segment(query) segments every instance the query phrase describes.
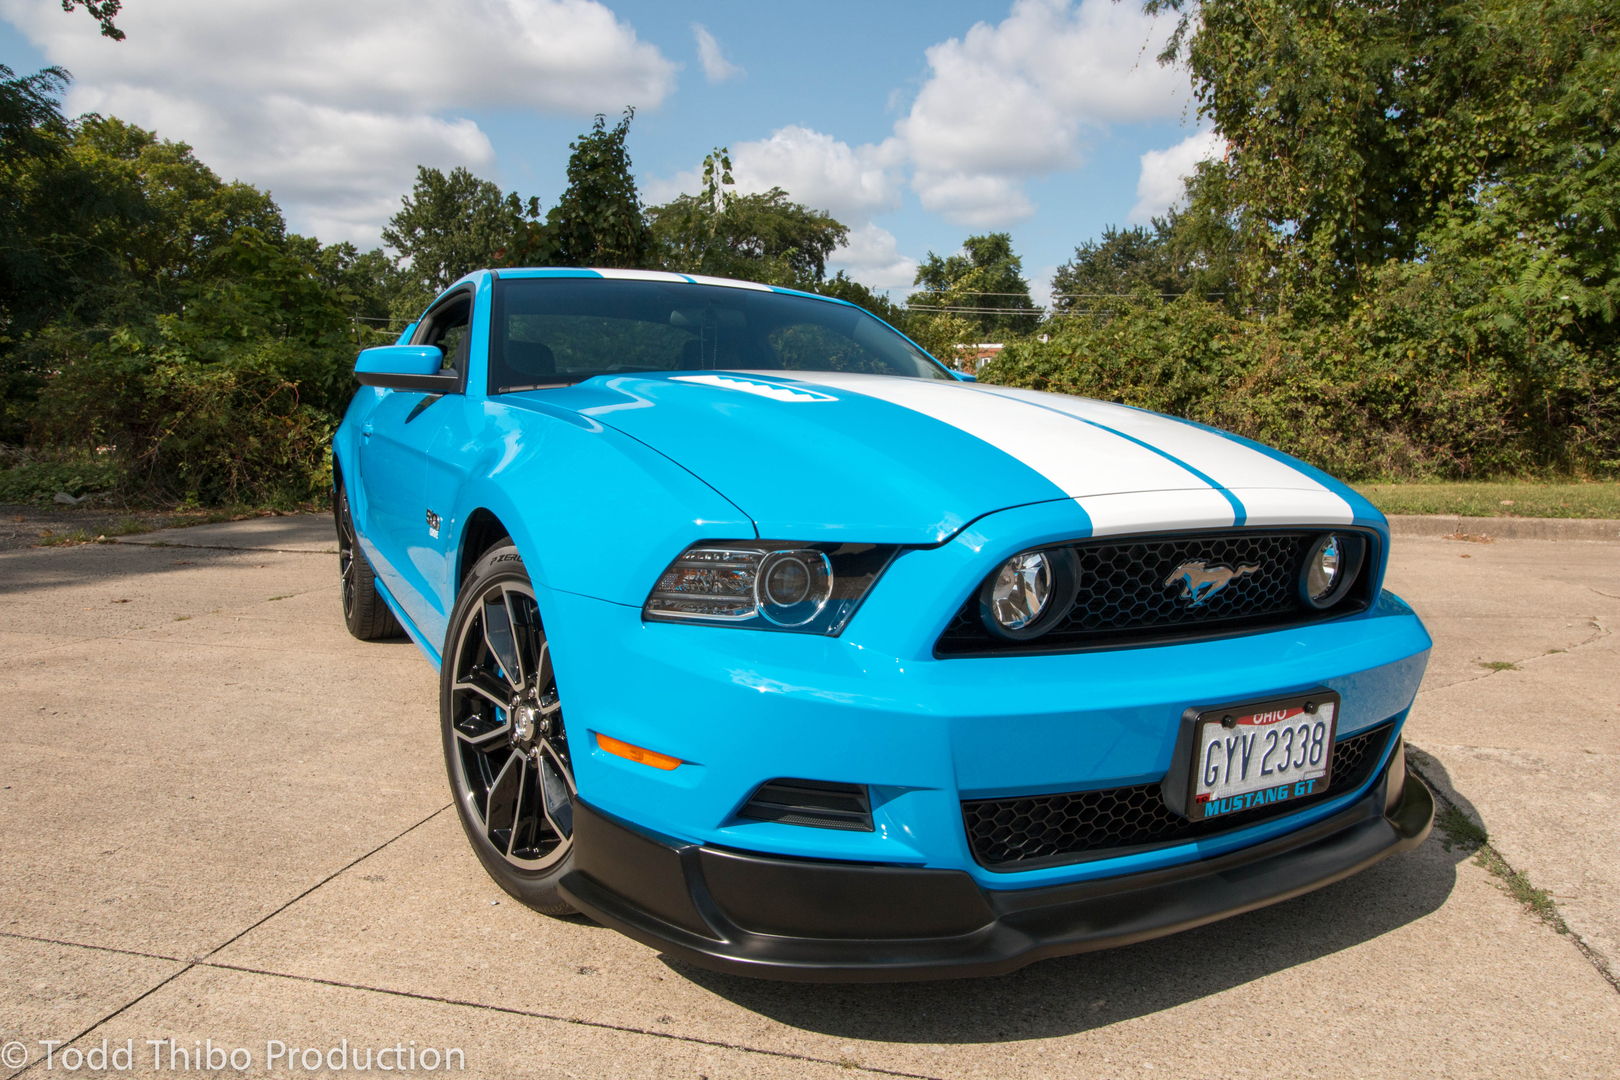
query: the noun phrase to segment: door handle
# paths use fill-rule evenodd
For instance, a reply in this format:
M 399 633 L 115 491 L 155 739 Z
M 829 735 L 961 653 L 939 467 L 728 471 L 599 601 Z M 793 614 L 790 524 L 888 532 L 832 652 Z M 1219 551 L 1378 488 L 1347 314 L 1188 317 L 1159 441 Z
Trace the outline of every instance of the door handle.
M 370 438 L 373 432 L 373 426 L 371 422 L 367 421 L 362 424 L 361 431 L 362 437 L 366 439 Z

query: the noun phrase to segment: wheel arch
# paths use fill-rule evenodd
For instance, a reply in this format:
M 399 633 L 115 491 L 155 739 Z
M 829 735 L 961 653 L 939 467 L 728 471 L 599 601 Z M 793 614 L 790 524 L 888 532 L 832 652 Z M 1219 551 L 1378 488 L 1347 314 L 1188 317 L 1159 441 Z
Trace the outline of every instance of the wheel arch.
M 480 505 L 470 513 L 463 528 L 455 573 L 455 597 L 459 596 L 469 574 L 480 558 L 503 540 L 511 541 L 511 532 L 495 512 Z

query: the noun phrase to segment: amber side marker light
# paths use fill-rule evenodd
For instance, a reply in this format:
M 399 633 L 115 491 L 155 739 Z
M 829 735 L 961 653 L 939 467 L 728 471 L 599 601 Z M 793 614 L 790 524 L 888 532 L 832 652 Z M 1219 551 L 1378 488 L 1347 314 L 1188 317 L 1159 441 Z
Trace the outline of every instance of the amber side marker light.
M 665 771 L 675 770 L 681 763 L 681 759 L 659 753 L 618 740 L 600 733 L 596 733 L 596 741 L 600 748 L 609 753 Z

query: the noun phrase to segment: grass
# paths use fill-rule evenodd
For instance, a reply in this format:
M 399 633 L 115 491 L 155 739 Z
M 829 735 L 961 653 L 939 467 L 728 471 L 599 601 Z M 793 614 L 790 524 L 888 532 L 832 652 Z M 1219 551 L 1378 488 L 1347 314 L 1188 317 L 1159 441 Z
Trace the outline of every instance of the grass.
M 1453 805 L 1445 804 L 1436 817 L 1436 824 L 1448 835 L 1451 843 L 1459 844 L 1467 850 L 1475 850 L 1488 843 L 1488 834 L 1485 828 L 1474 821 Z
M 1506 661 L 1493 661 L 1485 662 L 1478 662 L 1478 666 L 1494 672 L 1509 671 L 1520 670 L 1515 663 Z
M 1453 844 L 1475 853 L 1475 863 L 1499 879 L 1505 891 L 1515 900 L 1561 935 L 1569 935 L 1569 929 L 1559 913 L 1555 901 L 1547 891 L 1536 887 L 1522 872 L 1515 871 L 1490 844 L 1487 830 L 1449 802 L 1443 802 L 1434 822 L 1449 837 L 1444 846 L 1450 851 Z
M 46 547 L 53 546 L 68 546 L 93 543 L 97 540 L 95 536 L 83 529 L 74 529 L 61 533 L 57 533 L 51 530 L 47 530 L 40 536 L 36 546 Z
M 1559 913 L 1555 902 L 1547 891 L 1534 886 L 1522 872 L 1514 871 L 1488 843 L 1479 848 L 1474 861 L 1502 881 L 1504 889 L 1530 912 L 1536 915 L 1560 935 L 1568 935 L 1569 929 Z
M 1358 485 L 1357 489 L 1385 514 L 1438 514 L 1471 517 L 1524 517 L 1620 519 L 1620 481 L 1562 482 L 1504 481 L 1490 482 L 1377 483 Z

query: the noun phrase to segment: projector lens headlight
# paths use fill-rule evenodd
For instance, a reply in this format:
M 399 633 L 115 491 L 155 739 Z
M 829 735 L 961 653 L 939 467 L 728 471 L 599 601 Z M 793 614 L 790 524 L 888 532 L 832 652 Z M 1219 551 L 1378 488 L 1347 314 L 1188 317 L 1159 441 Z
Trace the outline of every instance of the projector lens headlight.
M 1005 560 L 981 587 L 980 602 L 982 621 L 991 634 L 1007 640 L 1026 641 L 1042 635 L 1058 623 L 1072 606 L 1080 585 L 1079 559 L 1072 548 L 1054 548 L 1021 553 Z
M 644 618 L 650 621 L 679 621 L 837 635 L 898 549 L 895 545 L 787 543 L 741 541 L 702 543 L 686 549 L 660 576 L 643 607 Z
M 760 613 L 771 622 L 781 627 L 797 627 L 808 623 L 820 613 L 830 598 L 834 578 L 828 556 L 819 550 L 801 549 L 772 552 L 762 560 L 756 586 L 757 598 Z

